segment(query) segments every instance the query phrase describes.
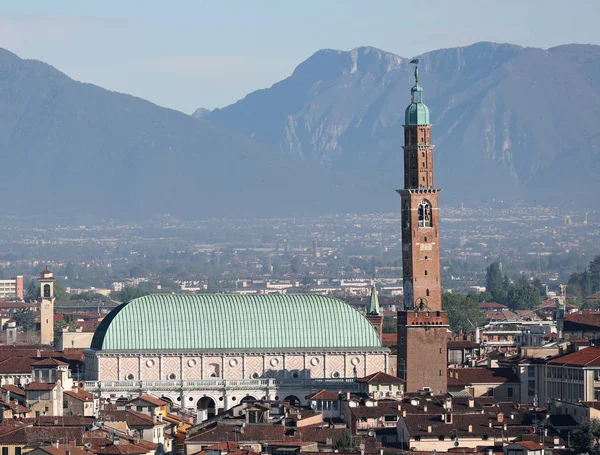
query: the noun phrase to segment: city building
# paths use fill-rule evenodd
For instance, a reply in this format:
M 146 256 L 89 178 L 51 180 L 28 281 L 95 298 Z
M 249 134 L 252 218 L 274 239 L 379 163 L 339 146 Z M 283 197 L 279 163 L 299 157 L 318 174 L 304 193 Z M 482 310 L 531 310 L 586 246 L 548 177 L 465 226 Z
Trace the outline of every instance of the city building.
M 288 399 L 293 402 L 305 403 L 307 395 L 322 388 L 337 390 L 357 390 L 361 387 L 355 379 L 390 370 L 390 350 L 383 346 L 377 331 L 366 317 L 342 301 L 325 296 L 304 294 L 240 295 L 223 294 L 183 295 L 165 295 L 143 296 L 119 306 L 104 319 L 96 331 L 90 349 L 86 350 L 86 391 L 99 391 L 113 398 L 124 397 L 141 387 L 164 400 L 184 407 L 205 411 L 208 417 L 221 409 L 226 411 L 243 399 Z
M 22 301 L 24 298 L 24 281 L 23 276 L 19 276 L 10 279 L 0 280 L 0 299 L 14 299 Z
M 411 90 L 411 103 L 405 110 L 404 181 L 404 188 L 398 191 L 401 197 L 402 248 L 404 309 L 398 312 L 398 340 L 397 371 L 399 377 L 406 380 L 406 390 L 410 392 L 426 389 L 445 394 L 447 388 L 446 366 L 448 321 L 446 313 L 442 311 L 440 265 L 439 222 L 438 196 L 441 190 L 435 188 L 433 177 L 433 146 L 431 142 L 431 127 L 428 108 L 423 102 L 423 90 L 418 83 L 418 67 L 415 67 L 415 84 Z

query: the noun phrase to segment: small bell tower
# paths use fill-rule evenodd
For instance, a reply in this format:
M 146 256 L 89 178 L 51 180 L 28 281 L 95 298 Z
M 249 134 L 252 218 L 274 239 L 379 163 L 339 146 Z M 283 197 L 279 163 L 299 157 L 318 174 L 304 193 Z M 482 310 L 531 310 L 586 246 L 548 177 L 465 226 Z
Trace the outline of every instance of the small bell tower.
M 46 268 L 46 269 L 42 271 L 39 279 L 40 283 L 40 295 L 41 299 L 40 314 L 41 344 L 52 344 L 54 341 L 54 303 L 55 299 L 54 292 L 54 283 L 55 279 L 52 272 Z

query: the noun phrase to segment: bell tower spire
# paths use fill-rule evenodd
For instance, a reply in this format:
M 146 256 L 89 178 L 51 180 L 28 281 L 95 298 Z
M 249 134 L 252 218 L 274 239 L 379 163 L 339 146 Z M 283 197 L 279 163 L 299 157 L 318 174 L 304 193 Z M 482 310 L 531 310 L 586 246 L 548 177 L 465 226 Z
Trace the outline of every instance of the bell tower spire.
M 411 101 L 405 110 L 404 180 L 404 188 L 397 190 L 401 197 L 402 264 L 403 269 L 404 307 L 398 314 L 398 375 L 407 381 L 406 391 L 411 392 L 427 387 L 436 392 L 445 393 L 447 388 L 446 367 L 446 345 L 447 315 L 442 310 L 440 265 L 438 196 L 441 190 L 434 187 L 433 151 L 434 147 L 431 142 L 431 125 L 429 121 L 429 110 L 423 101 L 423 89 L 419 84 L 418 59 L 413 59 L 415 83 L 411 90 Z

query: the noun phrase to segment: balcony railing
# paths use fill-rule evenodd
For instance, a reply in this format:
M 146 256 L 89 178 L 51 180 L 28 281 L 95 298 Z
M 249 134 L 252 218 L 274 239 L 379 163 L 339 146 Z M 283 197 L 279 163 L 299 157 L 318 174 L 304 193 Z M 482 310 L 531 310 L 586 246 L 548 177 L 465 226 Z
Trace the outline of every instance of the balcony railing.
M 353 378 L 331 378 L 299 379 L 279 380 L 271 378 L 251 379 L 227 380 L 220 379 L 202 380 L 175 380 L 153 381 L 85 381 L 86 390 L 95 391 L 103 390 L 108 391 L 119 391 L 140 389 L 149 390 L 185 390 L 228 389 L 249 390 L 274 388 L 297 388 L 306 389 L 339 388 L 352 391 L 360 388 Z

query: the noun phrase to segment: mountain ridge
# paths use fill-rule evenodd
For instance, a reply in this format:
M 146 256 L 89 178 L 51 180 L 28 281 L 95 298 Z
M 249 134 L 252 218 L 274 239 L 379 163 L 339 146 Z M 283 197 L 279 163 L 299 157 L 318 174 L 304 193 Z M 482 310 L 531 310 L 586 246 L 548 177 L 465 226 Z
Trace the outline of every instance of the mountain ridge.
M 200 122 L 182 112 L 161 107 L 143 99 L 107 90 L 92 84 L 76 81 L 50 65 L 33 60 L 24 60 L 9 51 L 0 52 L 0 156 L 6 171 L 0 182 L 5 214 L 26 216 L 35 213 L 47 221 L 60 214 L 76 217 L 91 214 L 101 217 L 146 219 L 166 212 L 182 218 L 202 218 L 220 216 L 265 216 L 326 213 L 352 210 L 355 205 L 352 201 L 361 201 L 365 206 L 379 190 L 334 170 L 326 170 L 313 163 L 295 163 L 242 135 L 221 126 Z
M 571 44 L 542 49 L 505 43 L 482 42 L 459 48 L 448 48 L 425 53 L 420 56 L 420 80 L 431 115 L 438 181 L 450 190 L 450 202 L 470 199 L 474 192 L 466 183 L 471 178 L 472 186 L 490 189 L 485 193 L 477 192 L 475 199 L 552 198 L 565 195 L 560 183 L 555 189 L 538 191 L 556 171 L 560 156 L 578 143 L 581 136 L 588 139 L 600 131 L 592 119 L 600 118 L 600 46 Z M 282 154 L 347 171 L 371 170 L 380 174 L 386 185 L 401 185 L 402 154 L 404 109 L 409 102 L 410 88 L 414 82 L 409 59 L 371 47 L 359 47 L 350 51 L 320 50 L 297 66 L 290 76 L 268 88 L 253 92 L 232 105 L 210 112 L 203 120 L 236 130 Z M 578 175 L 566 176 L 577 183 L 577 193 L 582 194 L 600 187 L 586 184 L 600 168 L 593 156 L 583 179 Z

